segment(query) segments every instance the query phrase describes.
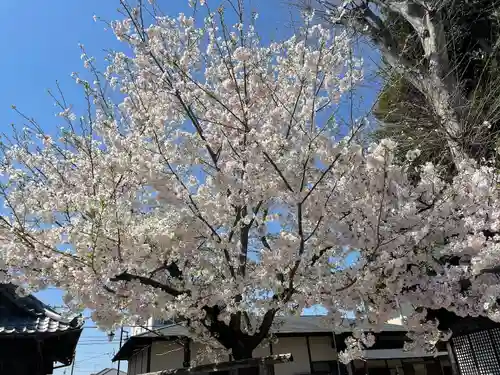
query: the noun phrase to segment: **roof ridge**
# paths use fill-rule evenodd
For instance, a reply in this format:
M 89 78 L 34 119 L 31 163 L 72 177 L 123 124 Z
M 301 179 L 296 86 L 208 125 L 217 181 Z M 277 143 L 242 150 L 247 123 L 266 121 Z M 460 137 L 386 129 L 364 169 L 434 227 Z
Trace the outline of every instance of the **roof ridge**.
M 4 298 L 8 299 L 14 306 L 18 308 L 24 312 L 29 314 L 33 316 L 38 316 L 37 312 L 42 314 L 44 305 L 40 301 L 36 299 L 31 302 L 34 302 L 33 306 L 27 306 L 26 300 L 28 296 L 24 297 L 19 296 L 16 291 L 17 286 L 11 283 L 6 284 L 0 284 L 0 292 Z M 36 311 L 37 307 L 40 310 Z
M 57 321 L 61 323 L 71 325 L 69 326 L 77 325 L 81 317 L 82 319 L 82 315 L 80 314 L 75 315 L 72 319 L 65 318 L 60 314 L 56 312 L 51 309 L 46 308 L 44 311 L 44 315 L 48 317 L 53 320 Z
M 159 335 L 157 331 L 158 331 L 165 328 L 169 328 L 175 326 L 181 326 L 186 328 L 187 329 L 188 328 L 184 325 L 182 323 L 186 322 L 184 321 L 180 322 L 173 322 L 169 324 L 163 325 L 157 327 L 147 328 L 143 327 L 145 328 L 145 331 L 140 333 L 136 335 L 133 336 L 135 337 L 144 336 L 151 333 Z
M 43 332 L 47 329 L 46 324 L 54 326 L 55 323 L 58 327 L 57 330 L 77 329 L 83 326 L 84 322 L 81 314 L 67 318 L 57 312 L 32 294 L 22 296 L 17 293 L 17 285 L 10 283 L 0 283 L 0 294 L 12 307 L 12 312 L 9 314 L 22 315 L 35 327 L 39 324 L 43 326 Z M 11 333 L 12 329 L 6 330 L 4 326 L 0 326 L 0 334 Z M 24 333 L 28 329 L 24 327 L 22 329 Z M 28 331 L 32 330 L 36 330 L 36 328 L 29 328 Z

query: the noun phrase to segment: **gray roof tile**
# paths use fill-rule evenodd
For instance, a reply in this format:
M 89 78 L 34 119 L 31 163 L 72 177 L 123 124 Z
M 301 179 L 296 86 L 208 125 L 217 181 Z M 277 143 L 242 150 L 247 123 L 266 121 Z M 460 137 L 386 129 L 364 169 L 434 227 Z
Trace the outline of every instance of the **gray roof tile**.
M 65 319 L 49 307 L 33 296 L 20 297 L 16 292 L 16 286 L 9 284 L 0 284 L 0 335 L 19 334 L 48 333 L 52 333 L 76 329 L 81 329 L 83 322 L 79 317 L 69 320 Z

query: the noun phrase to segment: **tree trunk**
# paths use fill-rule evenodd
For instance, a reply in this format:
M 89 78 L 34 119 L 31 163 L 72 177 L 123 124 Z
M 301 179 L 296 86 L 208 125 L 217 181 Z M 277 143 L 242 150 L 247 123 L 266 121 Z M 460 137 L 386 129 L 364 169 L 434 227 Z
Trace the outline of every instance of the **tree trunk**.
M 451 77 L 443 78 L 436 76 L 424 79 L 422 91 L 438 117 L 441 121 L 442 130 L 446 133 L 446 137 L 448 144 L 454 163 L 458 166 L 467 156 L 464 146 L 465 124 L 466 119 L 464 118 L 463 113 L 466 106 L 465 101 L 462 96 L 458 82 L 454 84 L 445 81 L 450 81 Z
M 250 359 L 252 356 L 253 348 L 251 348 L 240 341 L 236 346 L 232 348 L 232 356 L 234 360 Z M 238 375 L 259 375 L 259 367 L 249 367 L 247 368 L 241 368 L 236 370 Z
M 459 165 L 462 161 L 468 157 L 463 137 L 465 133 L 464 115 L 465 107 L 458 76 L 456 78 L 450 65 L 447 48 L 448 44 L 445 29 L 445 22 L 440 9 L 432 10 L 426 6 L 428 1 L 374 0 L 372 2 L 378 6 L 378 11 L 387 10 L 400 16 L 410 25 L 419 37 L 424 52 L 421 57 L 425 64 L 417 65 L 416 61 L 408 60 L 405 56 L 404 46 L 400 45 L 396 39 L 390 26 L 380 13 L 373 10 L 366 2 L 362 2 L 335 18 L 335 22 L 340 22 L 371 38 L 374 43 L 378 46 L 387 62 L 409 82 L 424 95 L 441 121 L 441 129 L 444 133 L 455 165 Z M 335 1 L 329 0 L 323 0 L 318 2 L 335 15 L 338 8 Z M 331 22 L 329 15 L 326 19 Z
M 251 359 L 253 351 L 262 341 L 268 334 L 277 310 L 275 309 L 268 310 L 265 314 L 256 334 L 249 335 L 241 331 L 241 313 L 232 314 L 229 326 L 218 319 L 221 309 L 217 306 L 209 307 L 203 307 L 211 321 L 208 327 L 213 337 L 217 339 L 225 348 L 231 350 L 233 360 L 240 360 Z M 259 375 L 259 367 L 255 368 L 245 368 L 237 370 L 238 375 Z

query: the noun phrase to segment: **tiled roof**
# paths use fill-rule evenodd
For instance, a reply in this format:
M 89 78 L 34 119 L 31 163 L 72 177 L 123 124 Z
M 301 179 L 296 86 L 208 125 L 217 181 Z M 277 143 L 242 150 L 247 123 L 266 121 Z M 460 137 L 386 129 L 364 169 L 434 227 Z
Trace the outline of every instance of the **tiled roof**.
M 282 317 L 280 316 L 275 318 L 275 322 L 271 330 L 275 334 L 309 333 L 331 333 L 333 329 L 329 328 L 324 316 L 310 315 L 306 315 L 302 316 L 292 316 Z M 341 326 L 337 328 L 337 332 L 350 332 L 354 329 L 351 325 L 353 321 L 346 318 Z M 382 328 L 382 331 L 406 331 L 401 325 L 385 323 Z
M 0 284 L 0 335 L 44 333 L 54 333 L 64 331 L 79 329 L 83 326 L 83 321 L 78 317 L 71 320 L 65 319 L 49 307 L 33 296 L 20 297 L 16 292 L 16 286 L 9 284 Z

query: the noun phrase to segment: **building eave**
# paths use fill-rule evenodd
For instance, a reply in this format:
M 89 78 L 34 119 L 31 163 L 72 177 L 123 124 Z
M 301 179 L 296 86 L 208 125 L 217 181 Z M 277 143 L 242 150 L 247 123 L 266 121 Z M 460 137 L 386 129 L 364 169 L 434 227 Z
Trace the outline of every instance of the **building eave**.
M 159 336 L 134 336 L 129 338 L 119 350 L 112 359 L 112 362 L 115 362 L 119 360 L 127 360 L 131 358 L 134 353 L 147 347 L 154 342 L 159 341 L 170 341 L 174 339 L 173 337 L 168 338 Z

